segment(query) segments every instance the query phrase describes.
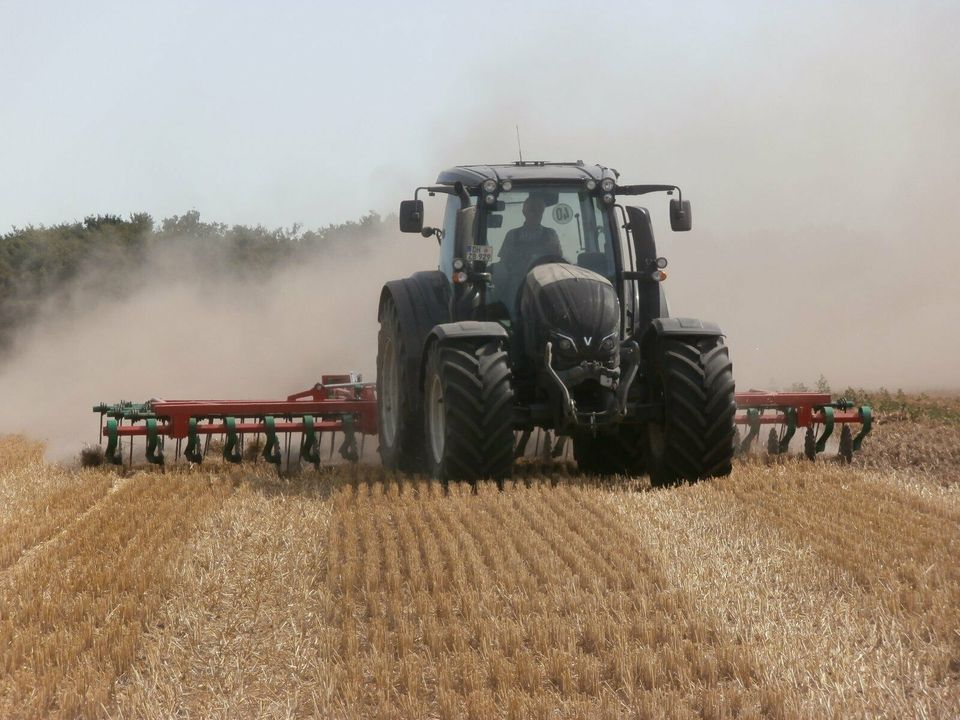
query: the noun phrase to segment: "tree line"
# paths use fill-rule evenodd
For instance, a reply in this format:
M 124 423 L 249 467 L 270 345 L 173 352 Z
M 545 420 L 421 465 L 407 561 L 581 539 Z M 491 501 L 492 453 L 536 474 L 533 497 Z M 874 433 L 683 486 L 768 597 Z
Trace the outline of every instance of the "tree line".
M 254 278 L 311 254 L 364 245 L 386 229 L 387 220 L 372 212 L 357 220 L 310 230 L 297 225 L 287 228 L 270 229 L 260 225 L 253 227 L 203 221 L 196 210 L 157 221 L 147 213 L 137 213 L 125 218 L 112 214 L 92 215 L 80 221 L 49 226 L 15 227 L 0 237 L 0 355 L 8 349 L 15 332 L 31 324 L 45 300 L 54 298 L 85 278 L 101 283 L 103 293 L 122 294 L 128 288 L 124 279 L 137 277 L 154 250 L 184 244 L 195 267 L 216 267 L 218 271 Z

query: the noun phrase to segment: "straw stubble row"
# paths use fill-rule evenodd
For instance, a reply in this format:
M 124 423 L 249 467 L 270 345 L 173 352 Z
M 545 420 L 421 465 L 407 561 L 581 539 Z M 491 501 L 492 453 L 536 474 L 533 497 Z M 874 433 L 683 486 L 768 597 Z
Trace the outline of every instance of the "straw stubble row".
M 332 710 L 351 715 L 464 716 L 487 717 L 496 713 L 525 716 L 642 713 L 725 715 L 743 711 L 785 713 L 787 706 L 780 694 L 756 687 L 757 668 L 750 650 L 705 621 L 692 599 L 677 590 L 644 549 L 643 538 L 609 512 L 596 489 L 559 488 L 536 484 L 532 488 L 510 487 L 503 494 L 484 486 L 476 496 L 464 487 L 453 487 L 449 497 L 431 485 L 347 488 L 335 497 L 326 576 L 341 640 L 333 663 L 337 692 Z
M 957 692 L 960 586 L 956 562 L 960 502 L 945 489 L 827 466 L 786 462 L 773 467 L 739 464 L 732 478 L 667 491 L 639 492 L 569 478 L 558 486 L 532 476 L 499 492 L 494 485 L 450 486 L 389 478 L 381 470 L 360 466 L 278 482 L 263 468 L 140 475 L 111 486 L 112 476 L 98 471 L 70 474 L 17 497 L 24 515 L 7 514 L 7 569 L 0 571 L 0 716 L 233 717 L 788 717 L 925 714 L 936 718 L 960 706 Z M 62 481 L 73 485 L 73 501 L 56 493 Z
M 132 479 L 71 522 L 54 537 L 0 574 L 0 713 L 1 717 L 74 717 L 94 715 L 109 701 L 115 679 L 134 662 L 141 631 L 161 602 L 190 531 L 225 493 L 220 483 L 209 483 L 198 477 L 142 475 Z M 76 486 L 84 498 L 85 477 Z
M 762 685 L 781 678 L 797 690 L 804 716 L 952 716 L 960 706 L 960 635 L 960 571 L 955 559 L 960 546 L 958 505 L 945 496 L 934 501 L 886 477 L 792 463 L 779 468 L 739 467 L 731 478 L 671 492 L 608 498 L 626 517 L 651 530 L 651 542 L 676 581 L 727 620 L 730 631 L 752 642 L 764 669 Z

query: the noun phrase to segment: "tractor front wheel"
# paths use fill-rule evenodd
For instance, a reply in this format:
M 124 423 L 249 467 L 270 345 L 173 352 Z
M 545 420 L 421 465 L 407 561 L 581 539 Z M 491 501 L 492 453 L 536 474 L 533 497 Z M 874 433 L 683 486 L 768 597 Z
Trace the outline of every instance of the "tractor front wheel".
M 482 478 L 501 480 L 511 474 L 514 450 L 512 373 L 507 354 L 500 341 L 483 338 L 467 338 L 435 343 L 429 351 L 424 381 L 425 427 L 427 464 L 431 476 L 443 480 L 464 480 L 472 482 Z
M 711 477 L 728 475 L 732 470 L 735 406 L 735 390 L 728 350 L 721 338 L 661 339 L 654 350 L 649 388 L 652 400 L 664 403 L 663 422 L 648 422 L 645 435 L 644 452 L 653 487 L 664 486 Z

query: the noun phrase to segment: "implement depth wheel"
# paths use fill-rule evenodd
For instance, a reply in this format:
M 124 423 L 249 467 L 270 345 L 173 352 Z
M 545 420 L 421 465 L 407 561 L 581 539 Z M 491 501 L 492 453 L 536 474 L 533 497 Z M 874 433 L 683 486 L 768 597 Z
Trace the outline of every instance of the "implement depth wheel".
M 728 350 L 720 337 L 695 339 L 661 339 L 652 359 L 651 398 L 664 404 L 664 422 L 649 422 L 644 433 L 644 449 L 651 482 L 654 487 L 726 475 L 731 472 L 734 447 L 735 387 Z
M 379 450 L 384 468 L 406 472 L 419 472 L 423 466 L 424 445 L 422 407 L 417 389 L 417 377 L 411 377 L 410 369 L 405 361 L 408 342 L 416 344 L 414 339 L 405 336 L 399 320 L 399 312 L 391 298 L 384 306 L 378 339 L 377 370 L 377 387 Z
M 514 443 L 512 374 L 507 354 L 500 341 L 468 338 L 433 344 L 429 352 L 424 382 L 425 411 L 424 420 L 428 468 L 431 476 L 443 480 L 463 480 L 474 482 L 482 477 L 501 480 L 512 473 Z

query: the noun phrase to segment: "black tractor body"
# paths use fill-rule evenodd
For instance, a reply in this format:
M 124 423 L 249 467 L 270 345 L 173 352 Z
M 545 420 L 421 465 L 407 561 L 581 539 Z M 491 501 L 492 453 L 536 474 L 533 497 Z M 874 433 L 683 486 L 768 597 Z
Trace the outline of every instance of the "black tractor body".
M 734 386 L 728 352 L 718 325 L 689 318 L 669 318 L 662 286 L 667 260 L 658 256 L 647 209 L 619 205 L 621 198 L 655 192 L 676 193 L 669 206 L 673 230 L 691 229 L 690 205 L 672 185 L 619 185 L 616 171 L 595 164 L 538 163 L 453 167 L 401 205 L 400 228 L 439 240 L 440 269 L 385 284 L 379 309 L 378 386 L 381 457 L 386 467 L 448 479 L 505 478 L 534 428 L 551 430 L 558 443 L 572 441 L 575 458 L 583 471 L 598 474 L 649 474 L 655 486 L 729 473 L 733 451 Z M 425 227 L 421 193 L 447 196 L 442 226 Z

